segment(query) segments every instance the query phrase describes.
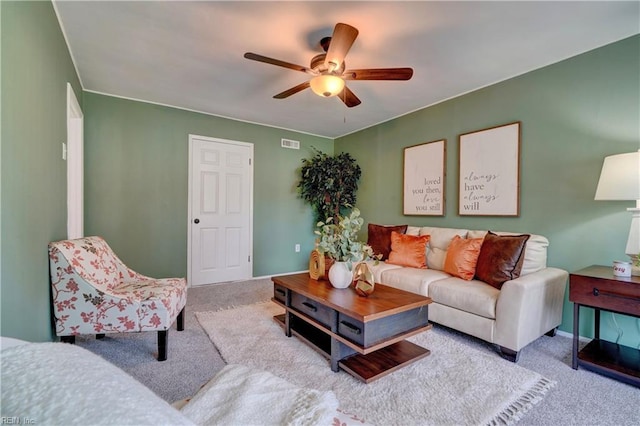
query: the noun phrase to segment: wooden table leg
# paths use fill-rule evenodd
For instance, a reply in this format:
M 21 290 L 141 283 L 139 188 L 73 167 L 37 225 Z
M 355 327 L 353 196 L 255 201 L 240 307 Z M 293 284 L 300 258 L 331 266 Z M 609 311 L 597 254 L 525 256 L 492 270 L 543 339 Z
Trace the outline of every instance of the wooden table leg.
M 330 359 L 331 369 L 334 373 L 339 371 L 338 361 L 339 362 L 341 356 L 341 352 L 340 343 L 335 337 L 331 337 L 331 353 Z M 330 319 L 331 330 L 334 334 L 338 332 L 338 312 L 332 309 Z
M 572 368 L 577 371 L 578 368 L 578 348 L 579 326 L 579 311 L 580 305 L 574 302 L 573 328 L 573 339 L 572 362 Z
M 285 334 L 288 338 L 292 336 L 291 329 L 291 315 L 292 315 L 289 309 L 291 306 L 291 292 L 290 290 L 286 290 L 285 302 L 285 306 L 288 308 L 285 311 Z

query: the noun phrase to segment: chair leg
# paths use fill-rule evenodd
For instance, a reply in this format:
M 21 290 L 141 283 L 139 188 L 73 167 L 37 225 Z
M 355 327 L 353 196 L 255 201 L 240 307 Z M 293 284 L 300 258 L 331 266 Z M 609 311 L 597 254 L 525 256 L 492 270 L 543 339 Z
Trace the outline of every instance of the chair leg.
M 165 361 L 167 358 L 168 336 L 168 330 L 159 330 L 158 333 L 158 361 Z M 180 312 L 177 317 L 177 331 L 184 331 L 184 317 L 185 307 Z
M 167 346 L 168 334 L 168 330 L 159 330 L 158 333 L 158 361 L 165 361 L 167 358 Z
M 60 336 L 61 342 L 65 343 L 74 344 L 75 342 L 75 335 L 72 335 L 68 336 Z
M 186 307 L 183 307 L 183 308 L 180 312 L 177 317 L 177 330 L 179 331 L 183 331 L 184 329 L 184 315 Z

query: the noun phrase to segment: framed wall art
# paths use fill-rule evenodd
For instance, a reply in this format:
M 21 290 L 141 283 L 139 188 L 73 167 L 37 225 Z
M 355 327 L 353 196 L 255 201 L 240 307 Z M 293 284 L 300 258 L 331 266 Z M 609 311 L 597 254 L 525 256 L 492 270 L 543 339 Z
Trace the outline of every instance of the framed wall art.
M 445 198 L 446 139 L 444 139 L 404 148 L 403 187 L 403 214 L 408 215 L 419 215 L 444 216 Z
M 512 123 L 459 135 L 459 216 L 519 216 L 520 158 L 520 122 Z

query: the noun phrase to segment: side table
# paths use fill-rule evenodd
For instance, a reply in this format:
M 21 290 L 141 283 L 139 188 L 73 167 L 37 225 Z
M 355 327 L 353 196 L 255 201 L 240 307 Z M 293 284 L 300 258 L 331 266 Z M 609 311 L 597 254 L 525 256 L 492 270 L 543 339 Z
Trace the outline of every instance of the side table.
M 613 275 L 612 267 L 602 266 L 591 266 L 570 274 L 570 287 L 569 300 L 574 303 L 573 349 L 572 368 L 576 370 L 580 366 L 598 373 L 621 381 L 634 386 L 640 387 L 640 350 L 610 342 L 600 339 L 600 310 L 629 315 L 640 319 L 640 277 L 636 276 L 628 277 L 617 277 Z M 582 350 L 578 352 L 579 316 L 581 306 L 595 309 L 595 320 L 594 339 L 585 346 Z

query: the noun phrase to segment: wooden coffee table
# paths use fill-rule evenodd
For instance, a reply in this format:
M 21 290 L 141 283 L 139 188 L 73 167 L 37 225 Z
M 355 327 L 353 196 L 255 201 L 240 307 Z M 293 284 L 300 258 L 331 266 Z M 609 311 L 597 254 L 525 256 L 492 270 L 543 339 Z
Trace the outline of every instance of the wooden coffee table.
M 430 350 L 404 340 L 409 337 L 431 329 L 428 319 L 428 306 L 431 302 L 430 298 L 376 283 L 375 292 L 367 298 L 358 296 L 352 288 L 336 289 L 327 281 L 311 279 L 307 273 L 273 277 L 274 287 L 273 301 L 285 309 L 285 314 L 273 317 L 283 328 L 287 336 L 295 335 L 311 347 L 330 360 L 331 370 L 336 372 L 342 369 L 364 382 L 368 383 L 429 355 Z

